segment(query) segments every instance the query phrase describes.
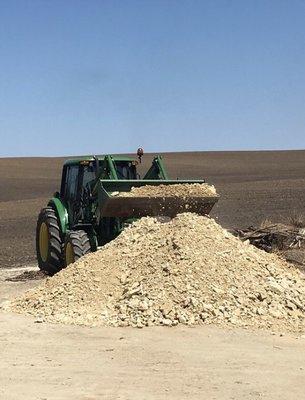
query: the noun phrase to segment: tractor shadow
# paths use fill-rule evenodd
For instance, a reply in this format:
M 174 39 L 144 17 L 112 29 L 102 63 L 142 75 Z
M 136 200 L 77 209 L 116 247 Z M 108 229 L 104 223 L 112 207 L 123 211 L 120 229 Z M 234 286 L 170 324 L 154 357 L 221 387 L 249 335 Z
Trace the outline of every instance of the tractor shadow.
M 42 280 L 47 278 L 48 276 L 43 271 L 37 270 L 39 271 L 25 271 L 15 276 L 6 278 L 5 281 L 14 282 L 23 282 L 37 280 Z

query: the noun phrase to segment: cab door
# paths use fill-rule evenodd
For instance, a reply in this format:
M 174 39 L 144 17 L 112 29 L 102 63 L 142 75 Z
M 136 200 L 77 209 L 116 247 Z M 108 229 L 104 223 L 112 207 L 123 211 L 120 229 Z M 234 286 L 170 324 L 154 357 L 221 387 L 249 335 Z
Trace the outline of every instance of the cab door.
M 69 218 L 70 226 L 72 227 L 77 223 L 79 218 L 80 204 L 79 176 L 79 165 L 67 165 L 64 173 L 62 189 L 61 195 L 67 206 Z

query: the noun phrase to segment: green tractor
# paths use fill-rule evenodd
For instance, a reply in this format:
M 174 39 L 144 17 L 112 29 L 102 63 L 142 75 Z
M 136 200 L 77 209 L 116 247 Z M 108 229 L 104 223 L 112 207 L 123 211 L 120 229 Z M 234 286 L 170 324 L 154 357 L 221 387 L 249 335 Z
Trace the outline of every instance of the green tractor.
M 203 183 L 205 180 L 170 180 L 164 166 L 161 156 L 155 157 L 150 168 L 141 180 L 137 170 L 137 166 L 143 154 L 143 150 L 139 148 L 137 153 L 139 161 L 131 157 L 109 155 L 94 157 L 85 157 L 67 160 L 63 166 L 61 188 L 48 203 L 47 207 L 42 209 L 38 217 L 36 235 L 36 249 L 39 268 L 47 273 L 52 275 L 89 252 L 94 251 L 118 236 L 124 227 L 136 219 L 145 216 L 172 216 L 184 211 L 185 199 L 179 199 L 172 197 L 122 197 L 117 195 L 121 192 L 128 192 L 134 187 L 139 187 L 145 185 L 168 185 L 180 183 Z M 188 211 L 204 215 L 208 214 L 219 197 L 210 197 L 208 198 L 196 198 L 188 204 Z

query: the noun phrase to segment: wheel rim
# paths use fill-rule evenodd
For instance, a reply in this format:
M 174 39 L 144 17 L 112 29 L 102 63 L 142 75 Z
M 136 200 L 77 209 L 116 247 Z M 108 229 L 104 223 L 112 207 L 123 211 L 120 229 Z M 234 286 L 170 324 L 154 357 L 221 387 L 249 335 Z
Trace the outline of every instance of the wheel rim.
M 49 245 L 49 241 L 48 228 L 45 222 L 43 222 L 40 227 L 39 236 L 39 246 L 40 256 L 45 263 L 48 257 Z
M 75 259 L 73 248 L 71 244 L 72 243 L 67 243 L 66 247 L 65 252 L 66 265 L 68 265 L 72 263 L 74 263 Z

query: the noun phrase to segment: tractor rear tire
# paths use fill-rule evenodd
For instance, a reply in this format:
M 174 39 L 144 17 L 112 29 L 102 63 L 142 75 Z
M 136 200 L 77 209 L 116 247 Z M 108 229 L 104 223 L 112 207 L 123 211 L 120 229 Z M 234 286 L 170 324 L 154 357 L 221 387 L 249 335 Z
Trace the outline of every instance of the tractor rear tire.
M 65 267 L 72 263 L 76 261 L 81 257 L 91 252 L 91 247 L 89 238 L 87 233 L 81 229 L 77 231 L 70 231 L 66 236 L 64 247 L 64 263 Z
M 36 230 L 36 249 L 38 264 L 39 268 L 48 274 L 52 275 L 61 270 L 63 266 L 62 257 L 62 249 L 63 245 L 61 231 L 58 218 L 53 208 L 51 207 L 46 207 L 41 210 L 38 218 Z

